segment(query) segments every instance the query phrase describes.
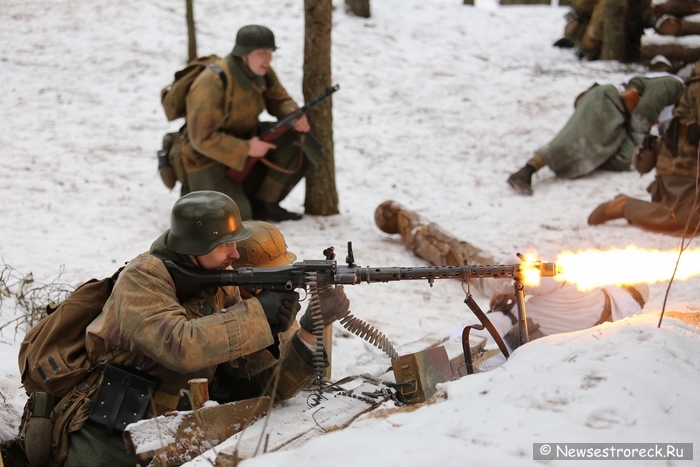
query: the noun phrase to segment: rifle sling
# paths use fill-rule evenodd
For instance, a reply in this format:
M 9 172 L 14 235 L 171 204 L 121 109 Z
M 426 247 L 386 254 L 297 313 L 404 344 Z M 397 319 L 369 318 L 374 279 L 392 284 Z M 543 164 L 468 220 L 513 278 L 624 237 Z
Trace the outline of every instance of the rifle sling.
M 265 157 L 257 159 L 248 157 L 244 166 L 240 171 L 231 168 L 227 168 L 225 173 L 227 178 L 235 184 L 241 185 L 256 163 L 259 161 L 271 169 L 286 174 L 293 174 L 300 170 L 303 164 L 304 156 L 303 146 L 305 135 L 301 133 L 300 138 L 300 147 L 299 160 L 297 166 L 293 169 L 288 169 L 280 166 L 274 163 Z
M 297 173 L 296 172 L 301 169 L 303 162 L 304 154 L 303 147 L 305 135 L 302 132 L 299 143 L 300 149 L 299 160 L 296 168 L 292 169 L 287 169 L 276 164 L 265 158 L 265 157 L 257 159 L 271 169 L 282 173 L 289 174 Z

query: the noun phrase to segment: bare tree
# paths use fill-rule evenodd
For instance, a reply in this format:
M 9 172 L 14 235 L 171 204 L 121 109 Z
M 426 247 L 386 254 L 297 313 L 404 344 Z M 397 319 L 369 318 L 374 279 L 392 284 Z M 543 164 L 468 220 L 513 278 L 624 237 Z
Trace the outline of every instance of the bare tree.
M 305 213 L 326 216 L 338 213 L 338 196 L 335 180 L 334 151 L 332 121 L 332 97 L 325 100 L 309 111 L 308 116 L 312 129 L 322 146 L 323 157 L 318 167 L 309 168 L 306 178 Z M 305 18 L 305 34 L 303 80 L 303 92 L 306 102 L 320 94 L 331 85 L 331 46 L 332 0 L 304 0 Z
M 193 6 L 193 0 L 185 0 L 186 4 L 186 19 L 188 35 L 188 61 L 194 61 L 197 57 L 196 32 L 195 26 Z
M 368 18 L 370 17 L 370 0 L 345 0 L 346 10 L 350 12 L 359 17 Z

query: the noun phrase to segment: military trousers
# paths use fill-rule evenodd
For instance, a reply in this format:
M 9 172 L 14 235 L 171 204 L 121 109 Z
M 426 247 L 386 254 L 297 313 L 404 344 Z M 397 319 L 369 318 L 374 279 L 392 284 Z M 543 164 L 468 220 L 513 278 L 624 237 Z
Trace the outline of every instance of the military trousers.
M 700 206 L 693 206 L 696 182 L 695 178 L 667 175 L 657 177 L 648 190 L 653 198 L 651 202 L 631 198 L 627 200 L 623 212 L 623 216 L 630 224 L 649 231 L 679 236 L 683 235 L 687 223 L 689 228 L 685 235 L 691 235 L 700 223 Z
M 69 442 L 68 455 L 63 467 L 133 467 L 137 465 L 146 466 L 150 461 L 141 461 L 136 454 L 128 454 L 121 433 L 115 433 L 111 435 L 105 435 L 104 429 L 86 423 L 83 428 L 69 435 Z
M 307 150 L 307 144 L 300 142 L 300 136 L 293 132 L 288 132 L 275 141 L 277 148 L 268 152 L 265 158 L 278 167 L 283 168 L 284 172 L 267 166 L 262 162 L 257 162 L 242 184 L 238 185 L 226 176 L 227 166 L 217 163 L 205 169 L 187 174 L 187 182 L 182 191 L 182 195 L 195 191 L 208 190 L 219 191 L 231 197 L 239 207 L 243 220 L 251 220 L 253 213 L 253 204 L 257 202 L 279 203 L 286 197 L 305 175 L 310 164 L 314 162 L 311 156 L 312 151 Z

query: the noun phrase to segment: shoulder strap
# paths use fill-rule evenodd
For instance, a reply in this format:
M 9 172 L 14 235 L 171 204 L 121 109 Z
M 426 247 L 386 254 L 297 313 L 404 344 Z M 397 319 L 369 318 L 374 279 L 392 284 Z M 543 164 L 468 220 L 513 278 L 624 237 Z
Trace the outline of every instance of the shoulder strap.
M 223 121 L 226 121 L 230 115 L 229 112 L 230 111 L 228 103 L 229 101 L 227 94 L 228 80 L 225 72 L 222 67 L 215 63 L 211 63 L 206 66 L 217 74 L 218 74 L 221 80 L 223 88 L 224 98 L 224 114 Z
M 228 82 L 228 80 L 224 71 L 220 66 L 215 63 L 211 63 L 206 66 L 213 71 L 217 74 L 218 74 L 222 82 L 224 93 L 225 93 L 227 88 Z

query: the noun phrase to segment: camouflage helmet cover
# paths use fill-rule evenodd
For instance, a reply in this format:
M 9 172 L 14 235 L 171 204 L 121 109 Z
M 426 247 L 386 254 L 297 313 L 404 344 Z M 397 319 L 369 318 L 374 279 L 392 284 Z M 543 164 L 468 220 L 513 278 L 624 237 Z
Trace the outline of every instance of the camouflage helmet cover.
M 277 227 L 270 223 L 258 221 L 247 221 L 243 224 L 252 231 L 251 236 L 236 244 L 240 257 L 232 263 L 232 268 L 247 267 L 259 267 L 266 268 L 284 266 L 293 263 L 296 259 L 296 255 L 287 249 L 286 241 Z
M 276 50 L 275 40 L 273 32 L 267 27 L 259 25 L 247 25 L 240 28 L 237 34 L 235 44 L 231 55 L 240 57 L 247 55 L 258 49 L 267 49 Z
M 171 227 L 166 239 L 166 247 L 180 254 L 205 255 L 221 244 L 234 242 L 238 242 L 250 236 L 251 230 L 242 223 L 239 209 L 235 202 L 228 196 L 222 193 L 213 191 L 196 191 L 181 197 L 173 206 L 171 214 Z

